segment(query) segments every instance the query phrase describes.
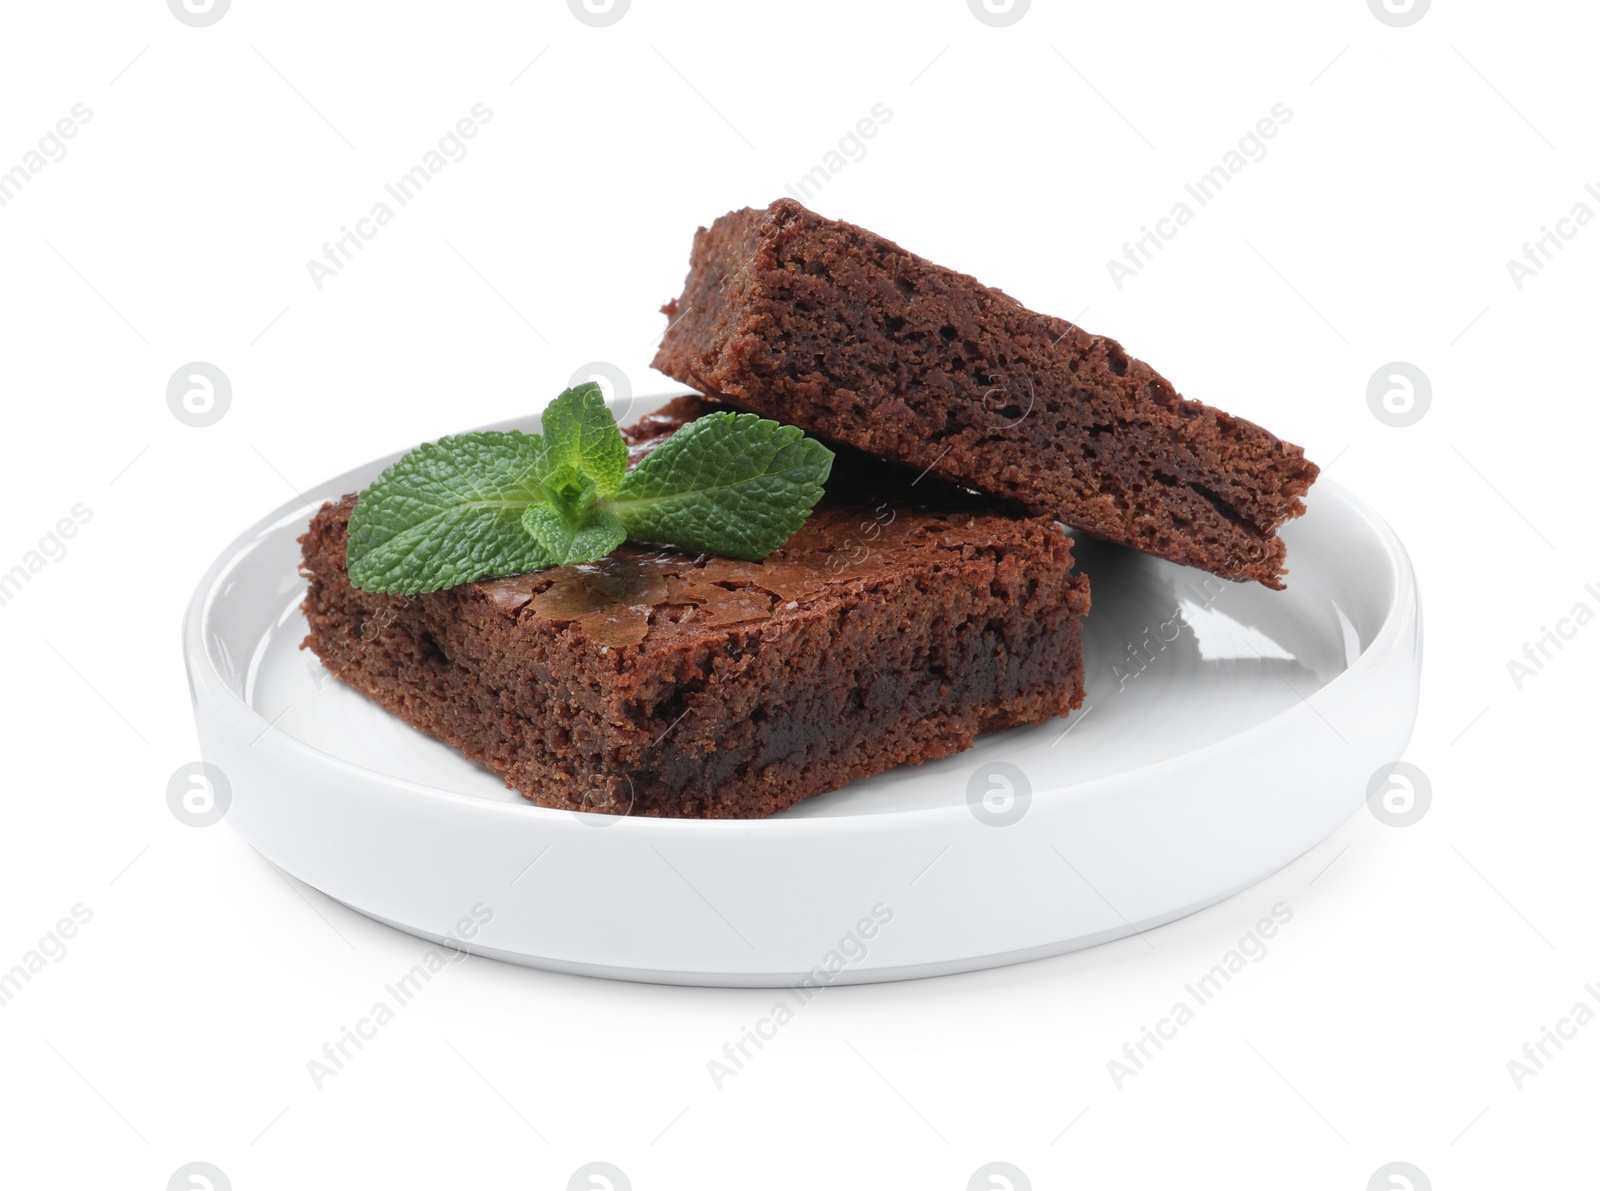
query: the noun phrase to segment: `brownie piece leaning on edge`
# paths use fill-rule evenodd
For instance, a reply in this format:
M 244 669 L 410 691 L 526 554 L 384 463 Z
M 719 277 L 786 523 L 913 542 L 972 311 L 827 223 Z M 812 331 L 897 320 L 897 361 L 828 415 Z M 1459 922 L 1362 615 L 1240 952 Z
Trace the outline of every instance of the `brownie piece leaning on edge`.
M 1065 320 L 1034 313 L 997 289 L 923 259 L 864 229 L 817 215 L 793 200 L 781 199 L 766 209 L 735 210 L 696 232 L 684 294 L 662 308 L 671 322 L 653 365 L 671 377 L 738 406 L 1051 515 L 1098 536 L 1232 579 L 1253 579 L 1281 589 L 1285 549 L 1277 527 L 1305 510 L 1301 499 L 1319 472 L 1300 450 L 1250 422 L 1180 396 L 1166 380 L 1111 339 L 1090 334 Z
M 938 480 L 913 485 L 896 470 L 843 453 L 818 508 L 785 546 L 758 564 L 628 542 L 604 560 L 408 597 L 357 591 L 346 577 L 347 522 L 355 497 L 324 505 L 302 538 L 310 646 L 332 673 L 411 724 L 459 748 L 541 806 L 609 813 L 701 817 L 762 817 L 854 779 L 967 749 L 979 733 L 1046 720 L 1080 706 L 1084 692 L 1079 619 L 1089 610 L 1088 580 L 1073 575 L 1069 536 L 1054 521 L 1004 512 Z M 626 431 L 635 461 L 681 424 L 720 407 L 684 397 Z

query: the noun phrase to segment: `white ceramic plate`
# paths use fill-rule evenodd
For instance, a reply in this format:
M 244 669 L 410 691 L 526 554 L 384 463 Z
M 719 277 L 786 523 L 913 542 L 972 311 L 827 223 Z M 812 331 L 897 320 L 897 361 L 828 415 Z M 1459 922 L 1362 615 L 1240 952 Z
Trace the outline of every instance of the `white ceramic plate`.
M 1386 524 L 1326 478 L 1313 487 L 1306 516 L 1288 525 L 1289 590 L 1231 583 L 1116 547 L 1080 540 L 1076 553 L 1092 584 L 1093 611 L 1086 620 L 1087 706 L 1069 719 L 992 735 L 965 754 L 876 776 L 759 822 L 623 819 L 536 808 L 505 788 L 498 777 L 411 728 L 328 676 L 302 642 L 297 540 L 312 510 L 298 502 L 280 509 L 234 541 L 201 580 L 185 616 L 184 645 L 203 755 L 226 778 L 229 822 L 270 861 L 360 912 L 421 937 L 538 968 L 682 984 L 767 986 L 889 980 L 991 967 L 1089 946 L 1176 919 L 1255 883 L 1327 837 L 1362 804 L 1373 773 L 1400 757 L 1414 725 L 1420 663 L 1420 610 L 1410 560 Z M 306 494 L 316 504 L 367 485 L 393 457 L 341 475 Z M 633 402 L 636 416 L 664 399 Z M 532 418 L 498 427 L 538 428 Z

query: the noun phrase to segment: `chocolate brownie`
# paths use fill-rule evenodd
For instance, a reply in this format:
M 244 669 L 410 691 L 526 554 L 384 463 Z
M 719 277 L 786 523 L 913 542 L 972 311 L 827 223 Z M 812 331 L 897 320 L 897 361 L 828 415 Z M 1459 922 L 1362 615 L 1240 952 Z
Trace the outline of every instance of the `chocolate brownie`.
M 309 646 L 332 673 L 411 724 L 462 750 L 542 806 L 638 816 L 762 817 L 863 776 L 967 749 L 978 734 L 1063 715 L 1081 704 L 1084 691 L 1079 620 L 1089 608 L 1087 580 L 1073 575 L 1069 536 L 1053 520 L 1008 513 L 935 479 L 920 482 L 846 453 L 837 460 L 827 493 L 799 532 L 763 562 L 744 562 L 629 542 L 603 560 L 406 597 L 357 591 L 345 576 L 347 524 L 355 497 L 324 505 L 302 538 Z M 679 425 L 717 407 L 687 397 L 624 432 L 639 457 Z
M 1034 313 L 999 290 L 930 262 L 863 228 L 823 218 L 788 198 L 766 208 L 736 210 L 696 233 L 684 294 L 662 308 L 671 321 L 653 365 L 670 377 L 736 405 L 1059 518 L 1094 535 L 1231 578 L 1282 587 L 1285 548 L 1276 531 L 1285 520 L 1304 512 L 1302 498 L 1319 471 L 1301 452 L 1255 424 L 1179 395 L 1170 383 L 1109 338 L 1090 334 L 1066 320 Z

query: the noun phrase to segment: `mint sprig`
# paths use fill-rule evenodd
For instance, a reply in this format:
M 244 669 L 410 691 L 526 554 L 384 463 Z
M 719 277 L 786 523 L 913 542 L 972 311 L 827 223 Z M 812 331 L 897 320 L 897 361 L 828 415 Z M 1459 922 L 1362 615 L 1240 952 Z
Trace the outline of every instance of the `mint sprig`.
M 565 391 L 544 411 L 542 434 L 489 431 L 442 438 L 408 453 L 361 493 L 350 517 L 347 568 L 352 585 L 370 591 L 417 595 L 485 578 L 598 560 L 629 538 L 757 561 L 779 547 L 801 526 L 820 496 L 833 459 L 832 452 L 796 429 L 746 413 L 713 413 L 681 428 L 630 471 L 627 447 L 597 385 L 590 382 Z

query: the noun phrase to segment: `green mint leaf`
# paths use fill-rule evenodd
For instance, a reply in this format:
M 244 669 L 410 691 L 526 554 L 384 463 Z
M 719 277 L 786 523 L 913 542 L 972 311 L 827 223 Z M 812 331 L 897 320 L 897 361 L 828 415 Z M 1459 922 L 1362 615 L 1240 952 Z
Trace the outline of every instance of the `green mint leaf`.
M 447 437 L 419 447 L 388 468 L 374 484 L 361 493 L 350 517 L 347 568 L 352 585 L 367 590 L 411 595 L 442 589 L 490 576 L 521 573 L 553 566 L 548 554 L 522 524 L 524 510 L 547 499 L 541 481 L 553 471 L 545 441 L 538 435 L 491 431 Z
M 549 565 L 569 565 L 600 560 L 617 548 L 628 536 L 617 516 L 605 508 L 593 508 L 586 519 L 575 524 L 560 510 L 550 505 L 536 505 L 528 508 L 523 515 L 522 525 L 553 562 Z
M 617 515 L 628 537 L 711 552 L 738 559 L 760 560 L 782 545 L 800 527 L 821 495 L 834 454 L 798 429 L 745 413 L 718 412 L 702 417 L 677 431 L 625 476 L 615 495 L 601 503 Z
M 567 465 L 592 477 L 600 495 L 608 496 L 616 492 L 627 470 L 628 450 L 614 418 L 605 405 L 603 393 L 598 384 L 587 382 L 562 392 L 542 414 L 542 431 L 553 466 Z

